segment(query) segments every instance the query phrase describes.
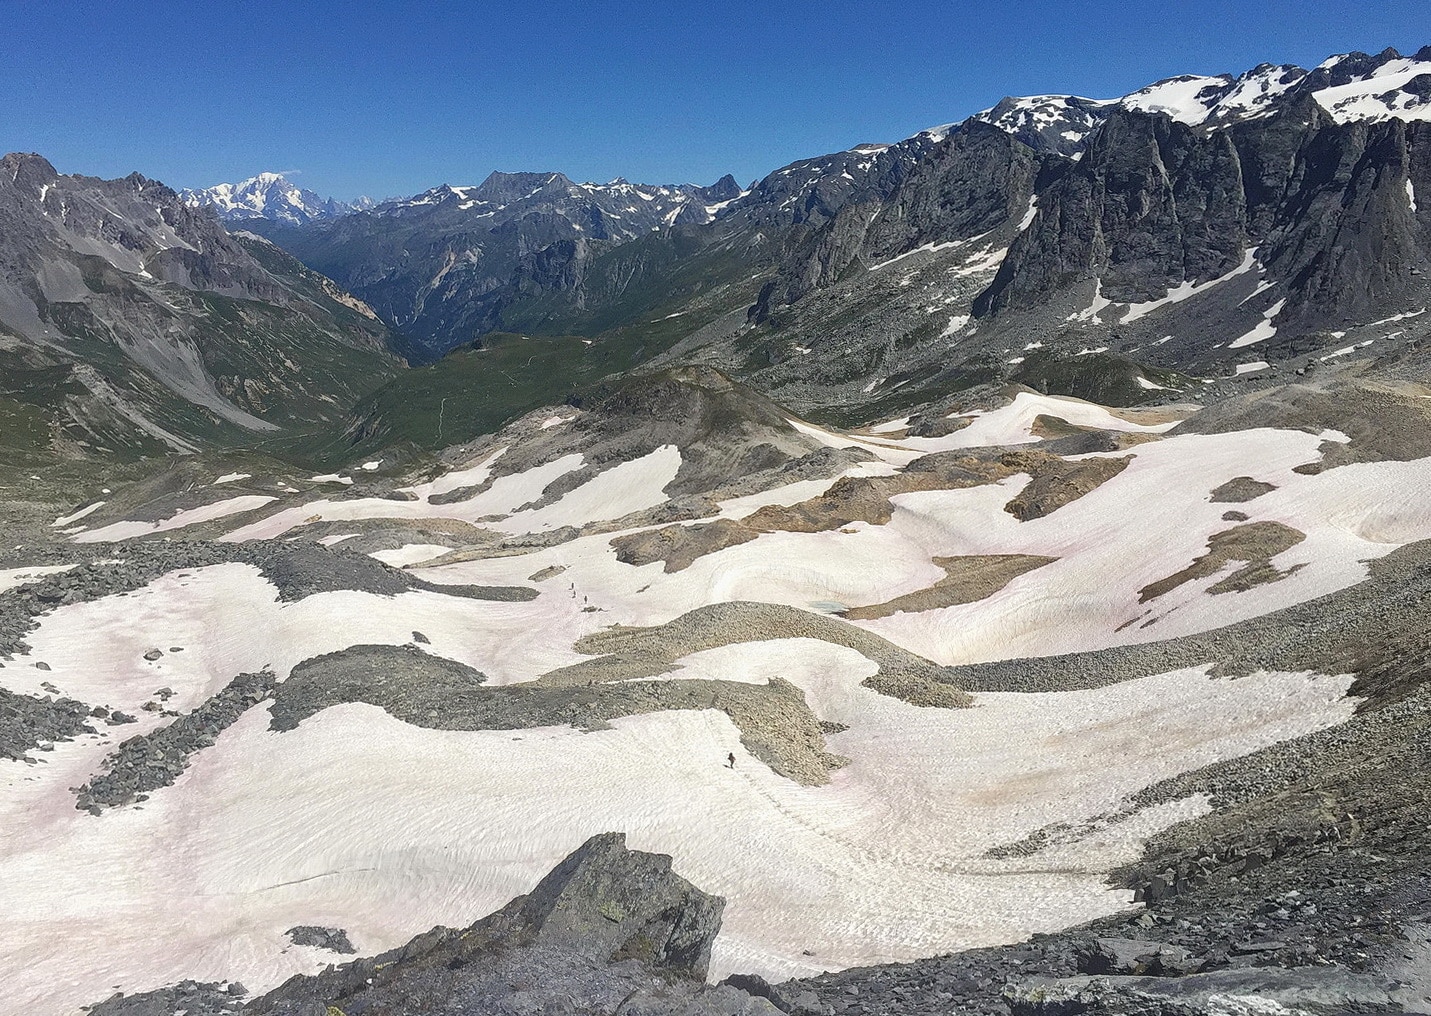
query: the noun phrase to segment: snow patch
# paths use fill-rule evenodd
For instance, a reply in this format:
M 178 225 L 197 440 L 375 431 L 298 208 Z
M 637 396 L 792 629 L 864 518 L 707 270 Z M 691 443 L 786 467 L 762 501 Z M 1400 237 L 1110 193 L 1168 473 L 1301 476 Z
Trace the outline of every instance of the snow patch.
M 167 519 L 154 522 L 138 521 L 123 521 L 77 535 L 74 542 L 83 543 L 126 540 L 134 537 L 169 531 L 242 513 L 252 511 L 278 500 L 275 496 L 245 495 L 194 508 L 181 510 Z
M 90 515 L 104 505 L 107 501 L 99 500 L 71 514 L 58 518 L 52 523 L 52 527 L 61 527 L 68 526 Z
M 1201 282 L 1188 280 L 1168 291 L 1166 296 L 1152 301 L 1130 305 L 1119 323 L 1127 324 L 1136 321 L 1150 313 L 1163 307 L 1177 304 L 1208 291 L 1236 277 L 1258 268 L 1256 260 L 1256 247 L 1247 251 L 1241 264 L 1236 268 L 1217 278 Z
M 1263 315 L 1263 320 L 1248 332 L 1228 344 L 1227 348 L 1232 349 L 1242 348 L 1262 342 L 1275 336 L 1277 331 L 1276 326 L 1272 324 L 1273 319 L 1280 313 L 1287 302 L 1284 298 L 1272 305 Z

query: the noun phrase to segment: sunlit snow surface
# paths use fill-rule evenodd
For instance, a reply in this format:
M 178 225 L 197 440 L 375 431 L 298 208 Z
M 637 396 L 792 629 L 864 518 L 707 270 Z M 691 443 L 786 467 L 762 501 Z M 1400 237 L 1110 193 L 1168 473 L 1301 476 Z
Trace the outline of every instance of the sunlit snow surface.
M 679 572 L 618 562 L 606 531 L 523 554 L 421 568 L 448 548 L 421 540 L 375 555 L 437 584 L 534 585 L 536 600 L 499 603 L 418 590 L 389 597 L 339 590 L 285 603 L 254 567 L 233 563 L 169 574 L 132 594 L 56 608 L 26 638 L 33 651 L 0 669 L 0 686 L 37 695 L 46 680 L 78 700 L 138 714 L 141 722 L 56 746 L 39 765 L 0 761 L 0 952 L 5 980 L 0 1015 L 74 1011 L 81 1004 L 186 978 L 239 981 L 258 992 L 333 958 L 287 941 L 283 931 L 299 923 L 343 927 L 363 954 L 390 948 L 435 925 L 464 926 L 522 892 L 590 833 L 624 830 L 632 847 L 673 854 L 677 872 L 730 901 L 710 973 L 751 970 L 773 978 L 857 964 L 908 959 L 1064 927 L 1130 905 L 1129 894 L 1106 888 L 1106 872 L 1136 857 L 1147 835 L 1208 808 L 1199 798 L 1130 813 L 1020 859 L 990 860 L 985 853 L 1053 823 L 1079 824 L 1119 811 L 1128 796 L 1158 780 L 1346 720 L 1348 676 L 1269 673 L 1231 680 L 1188 669 L 1083 692 L 978 695 L 969 710 L 919 709 L 861 686 L 876 665 L 853 649 L 773 633 L 684 657 L 658 679 L 791 680 L 817 717 L 849 728 L 828 738 L 829 750 L 851 759 L 824 787 L 806 787 L 776 775 L 741 746 L 739 730 L 719 711 L 665 712 L 617 719 L 608 730 L 440 731 L 408 725 L 367 704 L 327 708 L 287 733 L 269 731 L 267 707 L 252 708 L 168 788 L 97 817 L 76 810 L 74 794 L 118 741 L 166 722 L 139 707 L 163 686 L 175 691 L 169 707 L 188 712 L 240 674 L 269 666 L 282 680 L 299 661 L 359 643 L 406 644 L 422 631 L 428 652 L 476 667 L 496 686 L 526 681 L 583 659 L 572 643 L 609 625 L 658 625 L 712 601 L 761 600 L 813 610 L 885 601 L 932 585 L 945 574 L 932 558 L 969 554 L 1036 554 L 1057 558 L 978 602 L 894 615 L 859 625 L 942 664 L 1094 649 L 1202 631 L 1313 598 L 1363 579 L 1369 561 L 1431 532 L 1424 505 L 1431 460 L 1344 466 L 1312 476 L 1292 471 L 1340 435 L 1273 430 L 1161 437 L 1171 424 L 1141 424 L 1087 403 L 1026 394 L 943 438 L 898 438 L 894 425 L 853 437 L 799 424 L 804 433 L 832 445 L 856 443 L 878 456 L 849 475 L 889 475 L 929 451 L 1035 443 L 1038 415 L 1142 436 L 1125 471 L 1050 515 L 1022 523 L 1002 509 L 1028 480 L 896 495 L 891 521 L 814 533 L 776 532 L 703 556 Z M 535 509 L 546 485 L 583 465 L 579 455 L 491 481 L 500 452 L 411 491 L 419 500 L 314 501 L 233 527 L 231 540 L 300 535 L 308 519 L 461 518 L 517 535 L 621 517 L 661 503 L 682 458 L 669 446 L 612 468 Z M 1272 563 L 1296 574 L 1246 592 L 1209 596 L 1213 575 L 1141 605 L 1138 590 L 1187 566 L 1228 523 L 1209 492 L 1242 474 L 1278 487 L 1237 508 L 1307 534 Z M 818 495 L 835 481 L 812 479 L 720 503 L 725 519 Z M 468 499 L 433 505 L 432 495 L 474 487 Z M 0 575 L 0 583 L 35 581 L 46 568 Z M 148 662 L 151 646 L 184 648 Z

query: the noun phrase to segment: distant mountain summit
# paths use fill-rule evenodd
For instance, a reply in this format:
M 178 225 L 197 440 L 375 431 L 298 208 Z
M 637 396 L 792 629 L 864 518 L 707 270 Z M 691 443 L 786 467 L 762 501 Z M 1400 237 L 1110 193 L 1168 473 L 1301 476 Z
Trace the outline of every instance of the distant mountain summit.
M 601 253 L 668 230 L 709 224 L 743 192 L 729 174 L 708 187 L 689 184 L 646 185 L 618 178 L 603 184 L 573 181 L 560 171 L 512 173 L 493 172 L 479 185 L 441 184 L 413 197 L 384 201 L 363 214 L 306 221 L 252 219 L 245 228 L 261 233 L 349 291 L 357 293 L 386 321 L 397 322 L 414 345 L 403 352 L 425 360 L 499 327 L 519 326 L 503 316 L 504 309 L 557 293 L 585 301 L 585 268 Z M 637 270 L 618 285 L 625 287 L 642 274 Z M 597 292 L 592 303 L 610 298 L 607 292 Z
M 325 198 L 310 190 L 297 186 L 280 173 L 264 172 L 236 184 L 223 183 L 204 189 L 186 189 L 179 192 L 183 201 L 193 207 L 212 206 L 221 219 L 230 222 L 241 222 L 262 219 L 293 225 L 299 225 L 336 217 L 373 207 L 375 201 L 365 197 L 351 203 Z

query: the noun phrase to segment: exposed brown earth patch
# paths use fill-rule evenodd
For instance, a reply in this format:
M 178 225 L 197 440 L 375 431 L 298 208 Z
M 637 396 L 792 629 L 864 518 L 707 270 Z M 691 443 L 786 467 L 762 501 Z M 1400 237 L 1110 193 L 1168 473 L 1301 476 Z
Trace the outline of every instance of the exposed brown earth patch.
M 1034 460 L 1029 463 L 1032 480 L 1018 495 L 1007 503 L 1004 510 L 1023 522 L 1044 517 L 1084 496 L 1124 470 L 1131 461 L 1131 457 L 1085 459 L 1073 462 L 1055 457 L 1046 456 L 1041 459 L 1033 459 L 1034 453 L 1021 453 Z
M 1244 566 L 1210 587 L 1207 592 L 1215 594 L 1245 590 L 1285 578 L 1301 568 L 1297 565 L 1284 572 L 1270 564 L 1270 559 L 1303 541 L 1306 534 L 1280 523 L 1268 521 L 1246 523 L 1212 535 L 1208 542 L 1208 552 L 1185 568 L 1140 590 L 1140 604 L 1155 599 L 1188 582 L 1208 577 L 1220 571 L 1230 562 L 1243 561 Z
M 756 539 L 758 533 L 737 521 L 726 519 L 719 519 L 707 524 L 688 526 L 675 525 L 656 530 L 648 530 L 615 538 L 610 543 L 617 553 L 617 560 L 636 567 L 662 560 L 666 574 L 684 570 L 700 557 Z
M 934 558 L 933 562 L 946 570 L 946 576 L 931 586 L 878 604 L 856 607 L 844 612 L 843 616 L 851 620 L 871 620 L 890 616 L 899 612 L 917 612 L 979 601 L 999 591 L 1020 575 L 1053 562 L 1058 558 L 1015 554 L 1011 555 L 976 555 Z
M 1185 421 L 1202 411 L 1202 406 L 1188 404 L 1179 405 L 1150 407 L 1104 407 L 1109 414 L 1132 424 L 1143 426 L 1154 426 Z M 1163 435 L 1151 435 L 1156 438 Z
M 1083 434 L 1096 433 L 1101 429 L 1073 424 L 1063 418 L 1049 414 L 1038 414 L 1030 427 L 1030 432 L 1033 436 L 1047 440 L 1054 440 Z

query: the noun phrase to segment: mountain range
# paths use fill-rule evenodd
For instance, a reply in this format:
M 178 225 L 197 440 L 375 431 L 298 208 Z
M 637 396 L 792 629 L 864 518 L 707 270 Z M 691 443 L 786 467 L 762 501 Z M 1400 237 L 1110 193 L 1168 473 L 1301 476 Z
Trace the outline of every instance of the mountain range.
M 793 163 L 747 185 L 578 183 L 557 172 L 503 173 L 353 210 L 269 175 L 200 196 L 134 174 L 118 181 L 62 174 L 36 153 L 0 162 L 0 1016 L 417 1016 L 428 1013 L 666 1016 L 1304 1016 L 1429 1011 L 1431 990 L 1431 48 L 1161 81 L 1120 98 L 1012 97 L 964 121 Z
M 186 189 L 179 191 L 180 199 L 194 207 L 212 206 L 222 221 L 234 223 L 263 219 L 294 225 L 300 225 L 368 209 L 376 203 L 372 199 L 361 197 L 352 202 L 343 202 L 321 197 L 313 191 L 294 185 L 281 174 L 264 172 L 235 184 L 220 184 L 196 190 Z

